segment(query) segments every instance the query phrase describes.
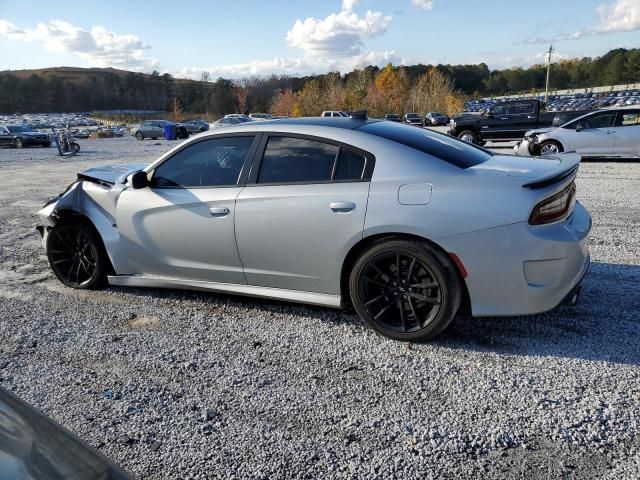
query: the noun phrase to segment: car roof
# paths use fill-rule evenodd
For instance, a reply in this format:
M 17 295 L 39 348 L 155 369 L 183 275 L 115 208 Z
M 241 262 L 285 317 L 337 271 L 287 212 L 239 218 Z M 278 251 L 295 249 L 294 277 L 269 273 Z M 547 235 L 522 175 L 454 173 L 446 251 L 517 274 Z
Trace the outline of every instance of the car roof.
M 347 117 L 300 117 L 296 118 L 288 118 L 268 120 L 249 124 L 246 123 L 242 125 L 243 128 L 250 127 L 262 128 L 266 125 L 316 126 L 330 127 L 353 130 L 363 125 L 380 121 L 377 119 L 363 119 Z M 233 127 L 237 129 L 239 127 Z

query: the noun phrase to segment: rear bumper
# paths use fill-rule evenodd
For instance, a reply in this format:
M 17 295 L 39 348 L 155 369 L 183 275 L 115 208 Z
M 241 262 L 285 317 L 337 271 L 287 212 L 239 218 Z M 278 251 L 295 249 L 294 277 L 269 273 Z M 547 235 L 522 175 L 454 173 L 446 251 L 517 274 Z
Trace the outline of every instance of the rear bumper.
M 573 213 L 567 220 L 556 224 L 536 226 L 523 222 L 502 227 L 441 239 L 440 245 L 459 256 L 468 273 L 466 281 L 470 297 L 472 316 L 512 316 L 537 314 L 552 310 L 573 298 L 589 268 L 590 260 L 588 245 L 588 234 L 591 228 L 591 217 L 578 201 Z

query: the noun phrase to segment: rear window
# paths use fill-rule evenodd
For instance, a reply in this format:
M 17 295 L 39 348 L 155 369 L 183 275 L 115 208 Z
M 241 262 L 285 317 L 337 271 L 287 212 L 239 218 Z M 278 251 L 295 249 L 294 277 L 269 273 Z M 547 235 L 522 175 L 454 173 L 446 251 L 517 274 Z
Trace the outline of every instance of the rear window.
M 446 162 L 464 169 L 480 164 L 492 157 L 492 153 L 480 147 L 464 142 L 453 137 L 426 129 L 421 129 L 391 122 L 372 122 L 358 128 L 358 130 L 402 144 L 438 158 Z

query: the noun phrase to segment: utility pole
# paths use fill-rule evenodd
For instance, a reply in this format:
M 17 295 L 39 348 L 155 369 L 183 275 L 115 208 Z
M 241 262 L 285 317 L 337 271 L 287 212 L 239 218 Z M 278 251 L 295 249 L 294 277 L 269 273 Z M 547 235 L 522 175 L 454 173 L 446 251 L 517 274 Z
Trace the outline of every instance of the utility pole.
M 545 96 L 544 98 L 545 104 L 547 103 L 549 86 L 550 67 L 551 65 L 551 57 L 554 50 L 552 45 L 551 44 L 547 53 L 547 68 L 546 79 Z

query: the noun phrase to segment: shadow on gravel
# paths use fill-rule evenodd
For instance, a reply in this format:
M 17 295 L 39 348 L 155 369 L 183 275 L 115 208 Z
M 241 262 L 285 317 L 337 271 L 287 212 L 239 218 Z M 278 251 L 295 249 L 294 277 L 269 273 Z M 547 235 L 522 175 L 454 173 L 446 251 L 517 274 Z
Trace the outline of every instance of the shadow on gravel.
M 640 365 L 640 265 L 629 265 L 602 263 L 592 263 L 590 272 L 585 278 L 579 304 L 574 307 L 561 307 L 545 314 L 524 317 L 458 318 L 444 334 L 433 341 L 447 348 L 523 356 L 552 356 L 635 365 Z

